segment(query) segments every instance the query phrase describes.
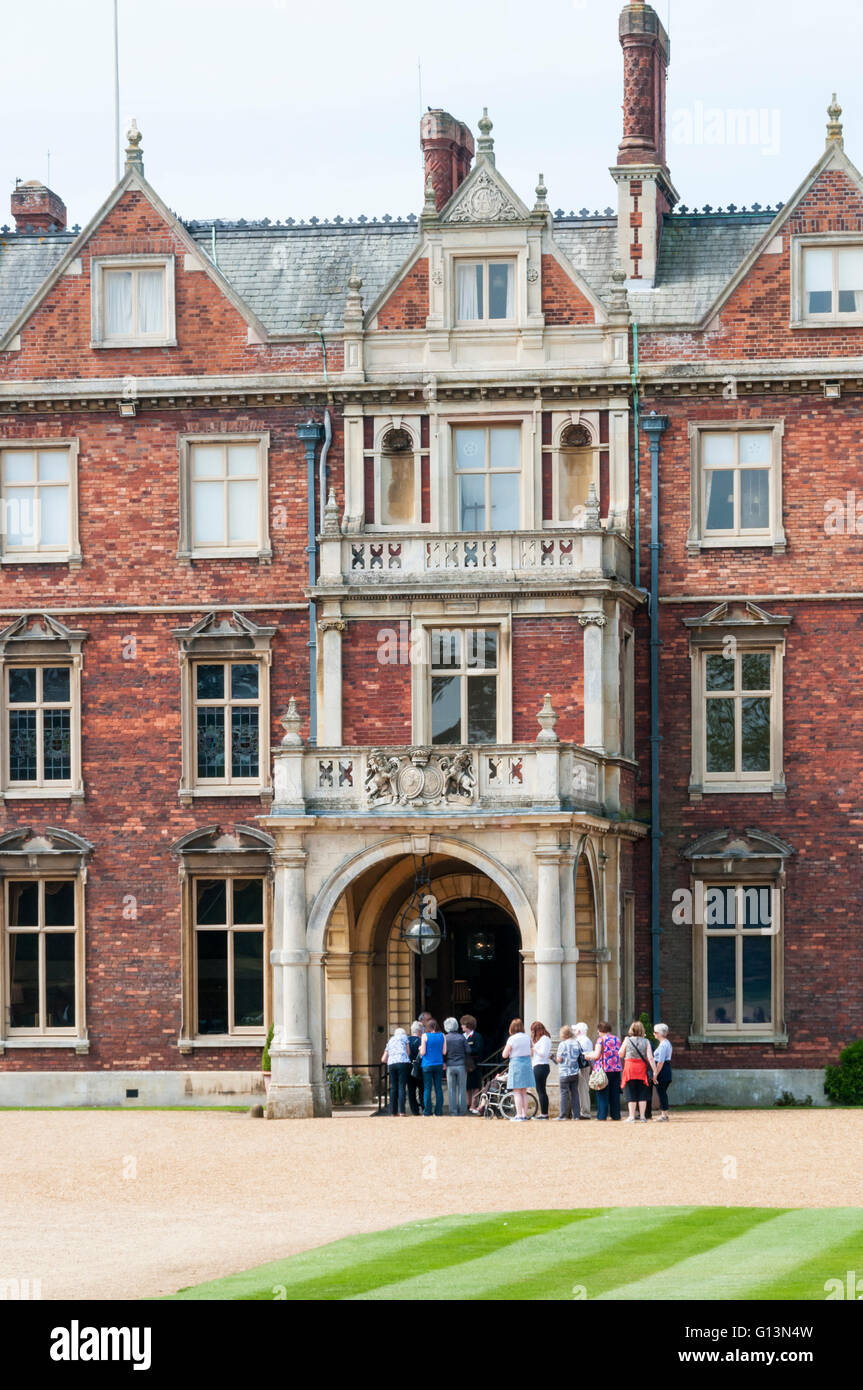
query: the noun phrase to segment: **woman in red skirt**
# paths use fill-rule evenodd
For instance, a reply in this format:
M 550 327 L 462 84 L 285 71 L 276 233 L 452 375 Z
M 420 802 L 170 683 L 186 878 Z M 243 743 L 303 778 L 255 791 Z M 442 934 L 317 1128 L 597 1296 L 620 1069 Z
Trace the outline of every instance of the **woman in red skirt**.
M 646 1124 L 646 1111 L 649 1094 L 648 1067 L 653 1068 L 653 1054 L 642 1023 L 635 1020 L 631 1025 L 627 1036 L 619 1048 L 619 1055 L 623 1062 L 622 1084 L 629 1111 L 626 1122 L 635 1122 L 637 1118 Z M 640 1111 L 638 1118 L 635 1111 Z

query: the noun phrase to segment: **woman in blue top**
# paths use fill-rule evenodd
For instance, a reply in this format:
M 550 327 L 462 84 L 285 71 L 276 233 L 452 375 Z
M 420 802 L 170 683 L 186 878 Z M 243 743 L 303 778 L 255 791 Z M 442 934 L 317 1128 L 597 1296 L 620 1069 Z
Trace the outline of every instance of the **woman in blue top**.
M 439 1030 L 436 1020 L 429 1018 L 420 1045 L 424 1088 L 423 1099 L 423 1115 L 427 1117 L 432 1115 L 431 1100 L 432 1084 L 435 1089 L 435 1116 L 443 1116 L 443 1059 L 446 1054 L 446 1042 L 444 1036 Z
M 665 1023 L 658 1023 L 653 1030 L 658 1042 L 653 1054 L 653 1080 L 659 1095 L 661 1114 L 656 1118 L 658 1122 L 669 1120 L 669 1108 L 667 1091 L 672 1079 L 672 1070 L 671 1066 L 672 1046 L 668 1038 L 669 1028 Z

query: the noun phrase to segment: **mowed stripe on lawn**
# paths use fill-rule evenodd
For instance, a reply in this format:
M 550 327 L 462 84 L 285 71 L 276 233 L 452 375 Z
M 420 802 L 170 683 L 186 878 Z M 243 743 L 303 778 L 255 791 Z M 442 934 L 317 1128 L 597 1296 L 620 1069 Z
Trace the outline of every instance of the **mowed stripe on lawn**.
M 679 1260 L 675 1248 L 660 1253 L 660 1269 L 649 1277 L 620 1284 L 598 1295 L 600 1299 L 635 1301 L 658 1296 L 667 1301 L 689 1299 L 704 1300 L 723 1299 L 740 1300 L 763 1295 L 755 1292 L 769 1281 L 780 1288 L 787 1275 L 849 1234 L 849 1229 L 863 1231 L 863 1209 L 846 1208 L 813 1210 L 799 1209 L 775 1213 L 746 1232 L 716 1248 Z M 661 1271 L 661 1286 L 656 1278 Z
M 792 1209 L 729 1207 L 649 1207 L 510 1212 L 440 1218 L 346 1239 L 178 1293 L 178 1299 L 305 1300 L 545 1300 L 744 1299 L 823 1298 L 826 1278 L 844 1278 L 847 1268 L 863 1269 L 863 1208 Z
M 557 1291 L 545 1297 L 572 1298 L 572 1282 L 584 1283 L 584 1278 L 572 1279 L 568 1285 L 561 1282 L 560 1270 L 572 1261 L 579 1271 L 590 1256 L 600 1257 L 620 1240 L 633 1236 L 632 1208 L 595 1210 L 594 1220 L 570 1224 L 522 1239 L 515 1245 L 462 1262 L 442 1280 L 438 1271 L 426 1270 L 406 1279 L 395 1280 L 353 1295 L 360 1300 L 435 1300 L 496 1298 L 499 1287 L 517 1285 L 520 1293 L 508 1297 L 531 1298 L 533 1281 L 550 1278 Z M 656 1230 L 673 1222 L 683 1209 L 664 1207 L 639 1210 L 638 1228 L 644 1238 L 653 1238 L 660 1246 L 662 1237 Z
M 180 1299 L 272 1300 L 274 1287 L 284 1288 L 287 1300 L 326 1300 L 350 1298 L 361 1289 L 369 1289 L 398 1280 L 409 1280 L 416 1270 L 441 1270 L 557 1227 L 591 1219 L 598 1213 L 594 1209 L 494 1213 L 439 1218 L 348 1238 L 218 1280 L 181 1290 L 170 1297 Z

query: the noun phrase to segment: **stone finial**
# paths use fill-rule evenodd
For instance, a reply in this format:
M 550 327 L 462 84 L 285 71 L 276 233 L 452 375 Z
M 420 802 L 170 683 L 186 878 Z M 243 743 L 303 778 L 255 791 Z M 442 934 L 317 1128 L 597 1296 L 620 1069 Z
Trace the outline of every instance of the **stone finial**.
M 133 170 L 143 176 L 144 171 L 143 158 L 143 153 L 140 147 L 142 139 L 142 133 L 137 126 L 136 119 L 132 117 L 127 136 L 128 143 L 126 150 L 125 169 L 127 173 Z
M 834 144 L 838 145 L 840 149 L 844 149 L 843 126 L 840 120 L 842 113 L 842 108 L 838 105 L 836 93 L 833 92 L 831 105 L 827 108 L 829 119 L 827 126 L 827 133 L 826 144 L 827 148 Z
M 324 509 L 324 520 L 323 535 L 336 537 L 340 535 L 339 510 L 333 487 L 330 487 L 328 499 Z
M 558 718 L 556 711 L 552 708 L 550 692 L 546 692 L 543 705 L 537 715 L 541 730 L 537 737 L 537 743 L 559 742 L 555 729 Z
M 533 209 L 533 213 L 547 213 L 549 210 L 547 199 L 548 190 L 545 184 L 543 172 L 539 172 L 538 183 L 535 190 L 536 194 L 536 202 Z
M 584 523 L 585 529 L 598 530 L 600 525 L 600 502 L 596 491 L 595 484 L 591 481 L 589 488 L 584 511 Z
M 626 271 L 619 265 L 611 274 L 611 287 L 609 293 L 609 311 L 615 317 L 619 315 L 629 317 L 629 302 L 626 287 Z
M 493 128 L 493 124 L 488 115 L 487 107 L 483 107 L 483 114 L 478 123 L 478 128 L 480 132 L 480 137 L 477 142 L 477 161 L 484 157 L 491 165 L 495 164 L 494 141 L 490 133 Z
M 423 220 L 432 219 L 437 219 L 438 213 L 438 209 L 435 194 L 434 185 L 431 173 L 429 172 L 426 178 L 424 203 L 421 216 Z
M 351 323 L 360 326 L 363 315 L 363 307 L 360 292 L 363 282 L 357 273 L 356 266 L 352 265 L 351 273 L 347 282 L 347 292 L 345 302 L 344 319 L 346 324 Z
M 296 747 L 304 745 L 299 732 L 303 719 L 298 710 L 295 697 L 292 696 L 289 701 L 288 709 L 281 718 L 281 723 L 286 732 L 281 742 L 283 747 Z

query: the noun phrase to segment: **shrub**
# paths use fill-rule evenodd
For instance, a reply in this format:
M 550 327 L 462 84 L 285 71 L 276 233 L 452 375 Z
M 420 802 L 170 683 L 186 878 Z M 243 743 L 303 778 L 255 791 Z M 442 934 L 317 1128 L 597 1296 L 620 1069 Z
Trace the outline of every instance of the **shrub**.
M 795 1107 L 802 1108 L 811 1107 L 813 1103 L 812 1096 L 808 1094 L 802 1099 L 797 1099 L 791 1091 L 783 1090 L 780 1097 L 774 1101 L 774 1105 L 778 1107 Z
M 657 1040 L 653 1032 L 652 1025 L 649 1014 L 645 1011 L 640 1016 L 640 1020 L 645 1030 L 646 1037 L 653 1049 L 657 1044 Z
M 262 1052 L 261 1065 L 262 1072 L 271 1073 L 271 1062 L 269 1050 L 274 1034 L 274 1026 L 271 1022 L 267 1035 L 265 1045 Z
M 845 1047 L 840 1053 L 838 1065 L 825 1067 L 825 1092 L 830 1099 L 840 1105 L 863 1105 L 863 1039 L 859 1039 Z
M 342 1066 L 328 1066 L 326 1070 L 326 1076 L 332 1103 L 335 1106 L 344 1104 L 346 1099 L 349 1076 L 346 1068 Z
M 346 1088 L 347 1097 L 351 1104 L 357 1104 L 361 1101 L 361 1096 L 363 1080 L 361 1076 L 354 1074 L 350 1074 L 347 1079 Z

